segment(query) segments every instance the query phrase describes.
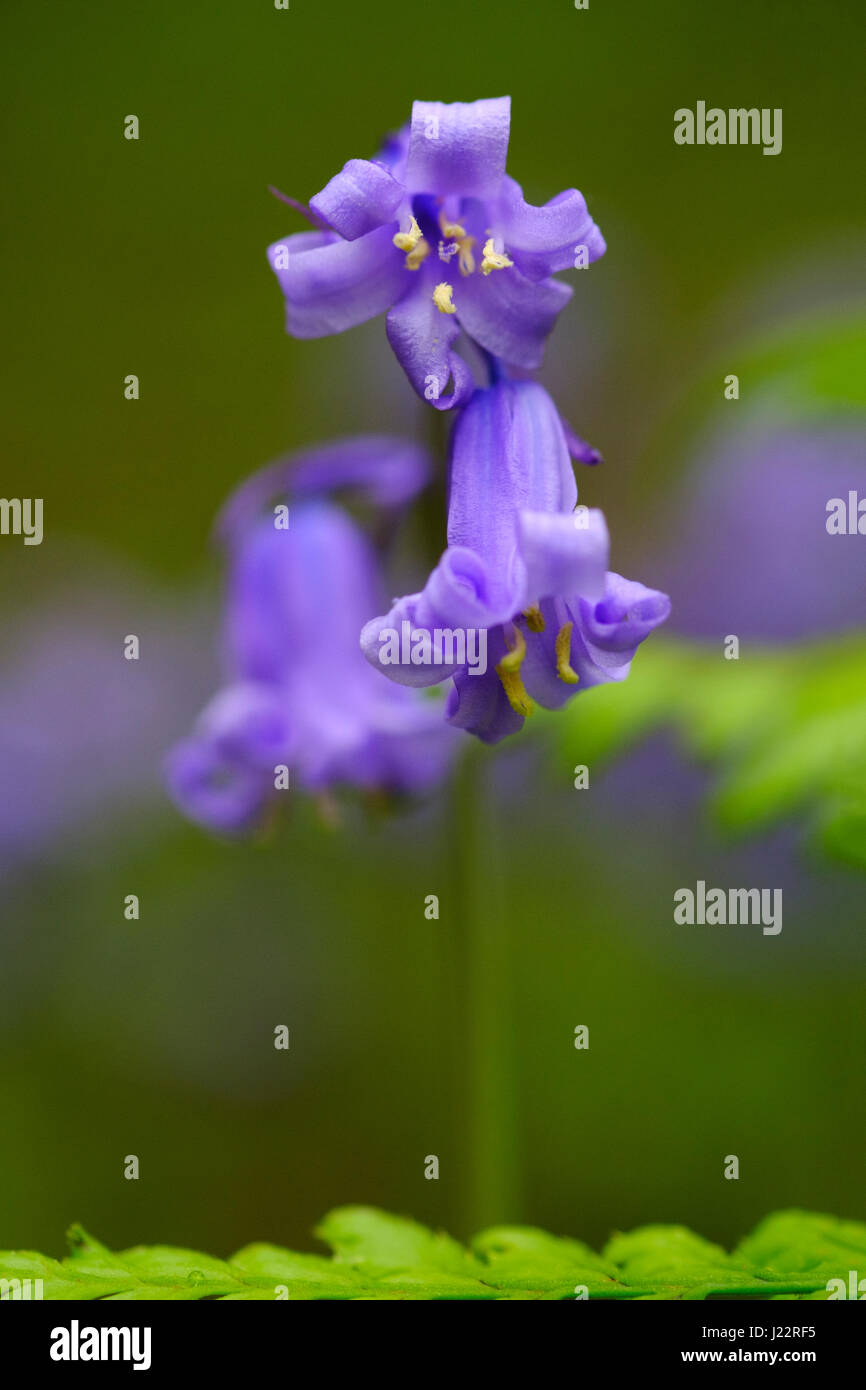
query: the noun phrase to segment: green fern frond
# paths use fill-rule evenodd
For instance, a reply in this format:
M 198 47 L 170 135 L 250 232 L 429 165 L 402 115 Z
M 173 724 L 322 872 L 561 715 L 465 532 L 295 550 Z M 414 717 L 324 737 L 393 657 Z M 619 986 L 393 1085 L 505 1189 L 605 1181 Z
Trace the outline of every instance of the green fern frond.
M 369 1207 L 351 1206 L 331 1211 L 315 1232 L 331 1248 L 331 1256 L 292 1252 L 269 1244 L 250 1244 L 225 1261 L 205 1254 L 168 1246 L 140 1246 L 114 1253 L 76 1225 L 68 1231 L 69 1256 L 58 1261 L 34 1252 L 0 1252 L 0 1297 L 41 1297 L 52 1300 L 398 1300 L 545 1300 L 588 1299 L 698 1300 L 714 1296 L 760 1299 L 827 1298 L 829 1280 L 848 1280 L 850 1269 L 866 1272 L 866 1224 L 794 1210 L 770 1215 L 730 1253 L 682 1227 L 656 1225 L 613 1236 L 599 1255 L 583 1243 L 527 1227 L 496 1227 L 479 1234 L 467 1246 L 414 1222 Z

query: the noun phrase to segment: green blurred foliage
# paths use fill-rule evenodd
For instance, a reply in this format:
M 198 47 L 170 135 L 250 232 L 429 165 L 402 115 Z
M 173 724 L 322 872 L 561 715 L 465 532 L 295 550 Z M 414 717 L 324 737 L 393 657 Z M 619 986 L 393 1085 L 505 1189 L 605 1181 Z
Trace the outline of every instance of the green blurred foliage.
M 599 1257 L 585 1244 L 529 1227 L 497 1227 L 482 1232 L 465 1248 L 448 1236 L 370 1207 L 343 1207 L 328 1214 L 315 1233 L 333 1251 L 330 1259 L 260 1244 L 244 1247 L 226 1262 L 198 1252 L 163 1246 L 142 1246 L 114 1254 L 78 1226 L 68 1232 L 71 1255 L 59 1262 L 33 1252 L 0 1252 L 0 1279 L 42 1281 L 43 1296 L 50 1300 L 153 1301 L 316 1299 L 361 1301 L 450 1300 L 564 1300 L 576 1297 L 609 1300 L 701 1300 L 715 1296 L 763 1299 L 830 1298 L 830 1280 L 842 1281 L 845 1298 L 850 1292 L 849 1266 L 866 1258 L 866 1225 L 805 1212 L 789 1211 L 769 1215 L 731 1254 L 680 1226 L 650 1226 L 612 1237 Z
M 709 804 L 720 827 L 729 831 L 752 832 L 804 811 L 814 819 L 825 851 L 866 870 L 866 643 L 861 638 L 749 654 L 741 669 L 726 661 L 720 649 L 667 641 L 661 638 L 642 651 L 633 680 L 597 689 L 591 699 L 572 702 L 561 716 L 544 720 L 552 737 L 563 743 L 567 757 L 596 767 L 659 727 L 673 726 L 690 756 L 717 764 L 721 770 Z

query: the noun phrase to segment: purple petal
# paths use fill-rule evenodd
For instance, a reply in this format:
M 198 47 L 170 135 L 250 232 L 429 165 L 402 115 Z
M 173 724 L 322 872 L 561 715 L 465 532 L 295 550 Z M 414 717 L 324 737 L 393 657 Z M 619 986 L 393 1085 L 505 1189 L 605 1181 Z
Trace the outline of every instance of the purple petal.
M 498 192 L 505 170 L 510 124 L 510 96 L 467 103 L 450 103 L 416 101 L 413 105 L 406 181 L 409 191 L 440 195 L 471 195 L 480 198 L 494 197 Z
M 290 681 L 292 708 L 298 712 L 298 748 L 295 760 L 302 784 L 312 788 L 346 782 L 362 786 L 384 785 L 400 787 L 412 776 L 408 749 L 401 762 L 400 745 L 417 742 L 424 733 L 441 729 L 441 709 L 410 691 L 384 681 L 365 661 L 358 645 L 359 622 L 352 633 L 352 648 L 345 650 L 340 639 L 340 665 L 338 671 L 309 657 Z M 423 787 L 427 774 L 421 766 L 415 786 Z M 402 777 L 396 769 L 403 767 Z
M 518 518 L 521 511 L 571 513 L 577 499 L 577 490 L 561 423 L 552 399 L 538 383 L 527 381 L 503 381 L 488 389 L 477 391 L 459 418 L 452 433 L 449 494 L 448 545 L 469 548 L 483 558 L 489 570 L 500 575 L 505 588 L 512 593 L 518 607 L 524 598 L 525 573 L 519 554 Z
M 361 631 L 360 642 L 361 651 L 371 667 L 398 685 L 418 689 L 435 685 L 454 673 L 458 666 L 437 666 L 430 663 L 413 663 L 411 659 L 412 643 L 418 633 L 430 637 L 428 630 L 420 627 L 413 621 L 414 605 L 418 594 L 400 599 L 388 613 L 365 623 Z M 391 660 L 391 645 L 395 639 L 399 645 L 398 655 L 402 655 L 403 644 L 407 643 L 407 659 Z
M 376 553 L 358 525 L 335 504 L 309 496 L 292 506 L 290 530 L 276 529 L 273 517 L 255 516 L 247 530 L 240 522 L 248 506 L 235 507 L 236 525 L 231 532 L 229 589 L 225 642 L 230 681 L 205 710 L 194 737 L 172 755 L 168 771 L 174 796 L 189 815 L 214 828 L 237 831 L 247 828 L 274 794 L 274 767 L 286 762 L 300 785 L 315 789 L 343 782 L 421 791 L 444 772 L 455 742 L 442 734 L 441 709 L 384 681 L 367 663 L 358 647 L 358 633 L 368 616 L 383 604 Z M 359 458 L 356 440 L 305 455 L 306 483 L 313 489 L 327 479 L 365 479 L 374 458 Z M 403 471 L 399 468 L 391 486 L 406 487 Z M 434 746 L 421 747 L 428 733 Z
M 542 363 L 545 344 L 559 314 L 573 294 L 570 287 L 555 280 L 533 282 L 526 278 L 515 265 L 484 276 L 478 273 L 463 278 L 455 289 L 454 300 L 460 325 L 471 338 L 504 362 L 530 370 L 538 368 Z
M 669 616 L 671 606 L 669 596 L 612 572 L 608 574 L 604 599 L 593 605 L 585 599 L 581 600 L 581 626 L 587 640 L 600 649 L 608 651 L 633 651 L 651 631 Z
M 445 723 L 443 717 L 443 703 L 412 697 L 406 692 L 396 692 L 390 686 L 391 692 L 405 695 L 404 705 L 418 716 L 413 726 L 392 728 L 384 727 L 371 731 L 362 745 L 344 755 L 332 770 L 337 780 L 356 786 L 374 788 L 383 787 L 402 794 L 419 794 L 431 789 L 441 778 L 457 750 L 460 736 Z
M 566 514 L 532 511 L 522 511 L 518 519 L 518 531 L 521 553 L 526 565 L 528 594 L 536 600 L 552 596 L 567 597 L 578 594 L 594 601 L 603 600 L 609 553 L 609 536 L 604 516 L 599 509 Z
M 480 651 L 487 653 L 487 633 L 489 613 L 468 595 L 442 589 L 441 571 L 445 565 L 458 563 L 452 552 L 446 552 L 430 579 L 423 594 L 411 594 L 394 602 L 390 612 L 365 624 L 361 633 L 361 650 L 372 666 L 397 684 L 419 688 L 438 684 L 467 665 L 467 653 L 473 653 L 475 667 Z M 466 552 L 467 564 L 477 562 L 477 557 Z
M 403 188 L 381 164 L 359 159 L 350 159 L 319 193 L 310 200 L 310 208 L 324 223 L 347 240 L 354 241 L 395 218 L 399 207 L 405 196 Z
M 228 758 L 206 739 L 191 738 L 175 746 L 166 757 L 165 773 L 168 790 L 179 809 L 191 819 L 216 832 L 228 834 L 244 832 L 256 823 L 266 802 L 272 781 L 259 769 L 249 767 Z
M 265 518 L 242 541 L 232 556 L 223 632 L 224 664 L 233 680 L 279 683 L 284 673 L 288 637 L 279 580 L 284 564 L 290 561 L 291 532 L 279 531 Z
M 200 715 L 197 731 L 220 755 L 230 761 L 240 761 L 271 773 L 276 762 L 284 762 L 290 757 L 293 746 L 293 733 L 284 700 L 280 699 L 277 687 L 259 682 L 242 682 L 223 688 Z
M 330 233 L 302 231 L 268 247 L 268 258 L 287 300 L 287 331 L 296 338 L 313 338 L 341 332 L 368 320 L 389 308 L 405 287 L 404 258 L 393 245 L 391 226 L 378 228 L 354 241 L 345 241 Z
M 515 566 L 511 567 L 511 573 L 489 564 L 475 550 L 465 547 L 449 546 L 430 576 L 416 606 L 415 619 L 419 625 L 429 629 L 436 627 L 470 629 L 486 628 L 508 620 L 520 603 L 523 591 L 522 582 L 518 585 Z
M 571 661 L 584 687 L 625 678 L 637 648 L 646 637 L 669 616 L 671 605 L 667 595 L 611 572 L 607 577 L 605 597 L 597 604 L 581 598 L 568 604 L 576 622 L 572 635 Z
M 543 632 L 524 631 L 526 650 L 520 673 L 527 692 L 534 701 L 543 707 L 552 710 L 559 709 L 578 692 L 581 687 L 564 681 L 558 676 L 557 665 L 556 638 L 563 625 L 572 618 L 565 602 L 561 599 L 546 599 L 541 602 L 540 608 L 545 624 Z
M 561 421 L 566 440 L 569 453 L 572 459 L 580 464 L 594 466 L 602 464 L 604 460 L 602 454 L 590 445 L 572 429 L 568 421 L 561 417 Z
M 375 555 L 361 529 L 337 506 L 312 499 L 292 508 L 289 530 L 278 530 L 266 516 L 250 531 L 233 553 L 226 617 L 225 645 L 232 678 L 282 683 L 297 679 L 300 673 L 314 671 L 324 691 L 344 689 L 346 660 L 357 657 L 357 634 L 363 622 L 382 605 Z
M 358 490 L 378 508 L 397 508 L 410 501 L 428 482 L 430 474 L 430 455 L 421 445 L 395 437 L 366 435 L 345 438 L 326 445 L 285 455 L 260 470 L 238 488 L 221 511 L 215 528 L 220 540 L 229 541 L 242 538 L 268 505 L 278 499 L 314 497 L 343 489 Z
M 521 676 L 528 693 L 539 704 L 550 709 L 558 709 L 574 695 L 597 685 L 626 679 L 638 645 L 669 615 L 670 603 L 665 595 L 613 573 L 607 573 L 604 598 L 598 602 L 578 598 L 545 600 L 540 605 L 546 628 L 540 633 L 526 632 L 526 652 L 521 668 Z M 564 681 L 558 676 L 556 639 L 564 624 L 569 621 L 573 623 L 568 660 L 578 679 L 577 685 Z
M 361 637 L 361 648 L 368 661 L 397 683 L 419 687 L 438 683 L 463 667 L 466 653 L 479 651 L 480 634 L 508 620 L 519 605 L 522 591 L 514 592 L 499 569 L 490 566 L 473 550 L 463 547 L 450 547 L 432 572 L 422 593 L 397 599 L 388 614 L 365 624 Z M 431 660 L 437 653 L 434 642 L 453 643 L 465 654 L 462 660 Z M 425 640 L 429 649 L 423 659 L 413 654 Z M 445 645 L 445 653 L 456 649 Z
M 407 730 L 396 733 L 378 733 L 370 739 L 365 756 L 370 768 L 372 785 L 386 787 L 402 793 L 423 793 L 434 787 L 440 780 L 458 749 L 459 736 L 443 720 L 443 708 L 438 704 L 426 699 L 412 701 L 416 708 L 424 710 L 425 722 L 414 731 Z M 353 782 L 360 781 L 360 770 L 349 767 L 348 771 Z
M 292 477 L 292 490 L 296 496 L 311 496 L 344 488 L 360 489 L 373 505 L 380 507 L 397 507 L 410 501 L 429 483 L 432 460 L 426 448 L 413 441 L 387 436 L 356 436 L 309 452 L 297 458 Z
M 387 336 L 393 350 L 415 391 L 437 409 L 445 410 L 464 404 L 472 394 L 474 383 L 468 364 L 451 348 L 461 329 L 455 316 L 441 313 L 434 303 L 432 296 L 437 278 L 423 271 L 409 273 L 418 275 L 417 281 L 390 311 L 387 318 Z M 445 394 L 449 380 L 454 380 L 451 395 Z
M 577 249 L 585 246 L 589 263 L 599 259 L 606 250 L 605 241 L 589 213 L 583 195 L 573 188 L 561 193 L 540 208 L 525 202 L 521 187 L 507 175 L 502 187 L 497 226 L 501 231 L 508 254 L 525 277 L 533 281 L 541 281 L 558 271 L 574 268 Z
M 489 633 L 488 668 L 484 675 L 474 675 L 462 671 L 455 678 L 447 699 L 446 716 L 450 724 L 473 734 L 485 743 L 494 744 L 519 731 L 525 719 L 514 711 L 494 667 L 506 653 L 506 645 L 501 627 Z

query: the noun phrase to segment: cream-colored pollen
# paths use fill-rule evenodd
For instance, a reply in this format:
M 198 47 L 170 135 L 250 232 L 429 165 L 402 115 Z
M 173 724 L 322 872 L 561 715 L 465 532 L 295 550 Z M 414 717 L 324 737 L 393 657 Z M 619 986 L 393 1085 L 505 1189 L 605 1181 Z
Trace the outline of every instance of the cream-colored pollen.
M 444 212 L 440 212 L 439 219 L 439 225 L 444 238 L 447 240 L 459 241 L 466 237 L 467 233 L 461 224 L 448 222 Z
M 433 292 L 433 301 L 439 311 L 448 314 L 454 314 L 458 311 L 452 301 L 453 289 L 449 282 L 442 282 L 436 286 Z
M 458 243 L 459 250 L 458 263 L 460 273 L 465 276 L 473 273 L 476 265 L 474 256 L 472 252 L 472 248 L 475 244 L 475 238 L 470 236 L 464 236 Z
M 458 265 L 461 274 L 465 276 L 474 273 L 476 266 L 472 248 L 475 244 L 476 239 L 468 234 L 462 224 L 449 222 L 443 212 L 439 214 L 439 225 L 445 239 L 452 244 L 453 250 L 449 246 L 448 253 L 444 255 L 440 245 L 440 258 L 447 260 L 456 251 L 458 255 Z
M 483 249 L 483 258 L 481 268 L 482 274 L 486 276 L 494 270 L 512 267 L 514 263 L 507 255 L 496 251 L 493 236 L 485 242 Z
M 405 267 L 411 271 L 416 271 L 430 253 L 431 247 L 423 236 L 414 247 L 406 254 Z
M 406 253 L 405 267 L 412 271 L 416 271 L 429 254 L 431 249 L 429 244 L 424 237 L 416 219 L 413 215 L 410 220 L 410 228 L 408 232 L 399 232 L 393 236 L 393 242 L 397 249 Z
M 410 220 L 410 229 L 406 232 L 399 232 L 393 236 L 393 243 L 397 249 L 407 253 L 412 251 L 423 238 L 423 235 L 416 219 L 413 215 Z

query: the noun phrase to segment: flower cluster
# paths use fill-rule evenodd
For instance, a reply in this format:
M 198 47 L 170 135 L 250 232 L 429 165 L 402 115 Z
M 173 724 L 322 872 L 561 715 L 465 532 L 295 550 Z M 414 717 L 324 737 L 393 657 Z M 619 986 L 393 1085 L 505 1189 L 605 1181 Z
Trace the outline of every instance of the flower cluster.
M 564 190 L 541 207 L 530 205 L 506 170 L 510 98 L 464 103 L 415 102 L 409 126 L 393 134 L 372 160 L 352 158 L 305 206 L 281 194 L 313 227 L 272 244 L 267 255 L 285 298 L 288 332 L 299 339 L 329 336 L 385 313 L 387 338 L 413 389 L 434 408 L 455 412 L 449 445 L 447 547 L 420 591 L 396 600 L 380 617 L 378 560 L 364 533 L 330 497 L 335 489 L 358 484 L 386 511 L 410 501 L 427 474 L 420 451 L 389 439 L 347 440 L 257 475 L 229 504 L 222 526 L 232 572 L 227 622 L 229 683 L 203 715 L 194 737 L 173 752 L 169 776 L 176 798 L 195 818 L 227 830 L 253 823 L 270 796 L 274 767 L 293 764 L 305 786 L 318 790 L 340 782 L 418 791 L 440 777 L 453 751 L 452 725 L 492 744 L 517 731 L 537 704 L 553 709 L 589 686 L 625 678 L 639 643 L 669 615 L 668 597 L 608 570 L 609 537 L 602 513 L 579 506 L 572 462 L 596 464 L 601 457 L 565 425 L 547 391 L 529 374 L 541 365 L 547 338 L 572 292 L 556 273 L 599 259 L 606 245 L 577 189 Z M 280 531 L 263 504 L 292 494 L 291 528 Z M 445 710 L 413 688 L 451 681 Z M 480 385 L 457 342 L 486 373 Z
M 225 684 L 201 715 L 192 735 L 173 749 L 167 760 L 167 781 L 174 799 L 191 819 L 227 835 L 254 827 L 291 777 L 308 792 L 324 793 L 337 784 L 400 794 L 420 794 L 435 785 L 449 765 L 457 736 L 442 723 L 441 707 L 411 691 L 384 683 L 364 660 L 357 641 L 360 627 L 382 598 L 382 575 L 375 549 L 361 527 L 330 494 L 349 489 L 388 511 L 403 506 L 428 479 L 428 461 L 424 452 L 401 440 L 362 436 L 289 457 L 250 479 L 231 499 L 216 527 L 228 560 L 228 587 L 224 628 Z
M 552 276 L 576 263 L 587 265 L 605 253 L 605 243 L 577 189 L 564 190 L 541 208 L 526 203 L 519 185 L 504 172 L 510 129 L 510 97 L 466 103 L 414 102 L 410 126 L 392 136 L 374 160 L 351 159 L 310 202 L 308 212 L 318 230 L 299 233 L 269 247 L 268 256 L 286 299 L 288 332 L 298 338 L 314 338 L 342 331 L 385 313 L 388 340 L 415 390 L 440 410 L 465 404 L 473 392 L 472 375 L 453 347 L 460 331 L 491 355 L 521 369 L 540 367 L 547 337 L 573 291 Z
M 387 616 L 371 620 L 362 631 L 362 648 L 367 659 L 394 680 L 415 686 L 454 678 L 446 710 L 449 721 L 491 743 L 519 730 L 536 702 L 551 709 L 559 707 L 578 689 L 625 677 L 638 644 L 669 614 L 668 597 L 608 571 L 608 532 L 602 512 L 577 506 L 577 492 L 565 431 L 551 398 L 537 382 L 504 380 L 477 391 L 457 419 L 451 438 L 447 548 L 421 592 L 397 600 Z M 439 630 L 485 630 L 494 665 L 481 675 L 458 666 L 383 663 L 381 634 L 406 622 L 412 635 Z

